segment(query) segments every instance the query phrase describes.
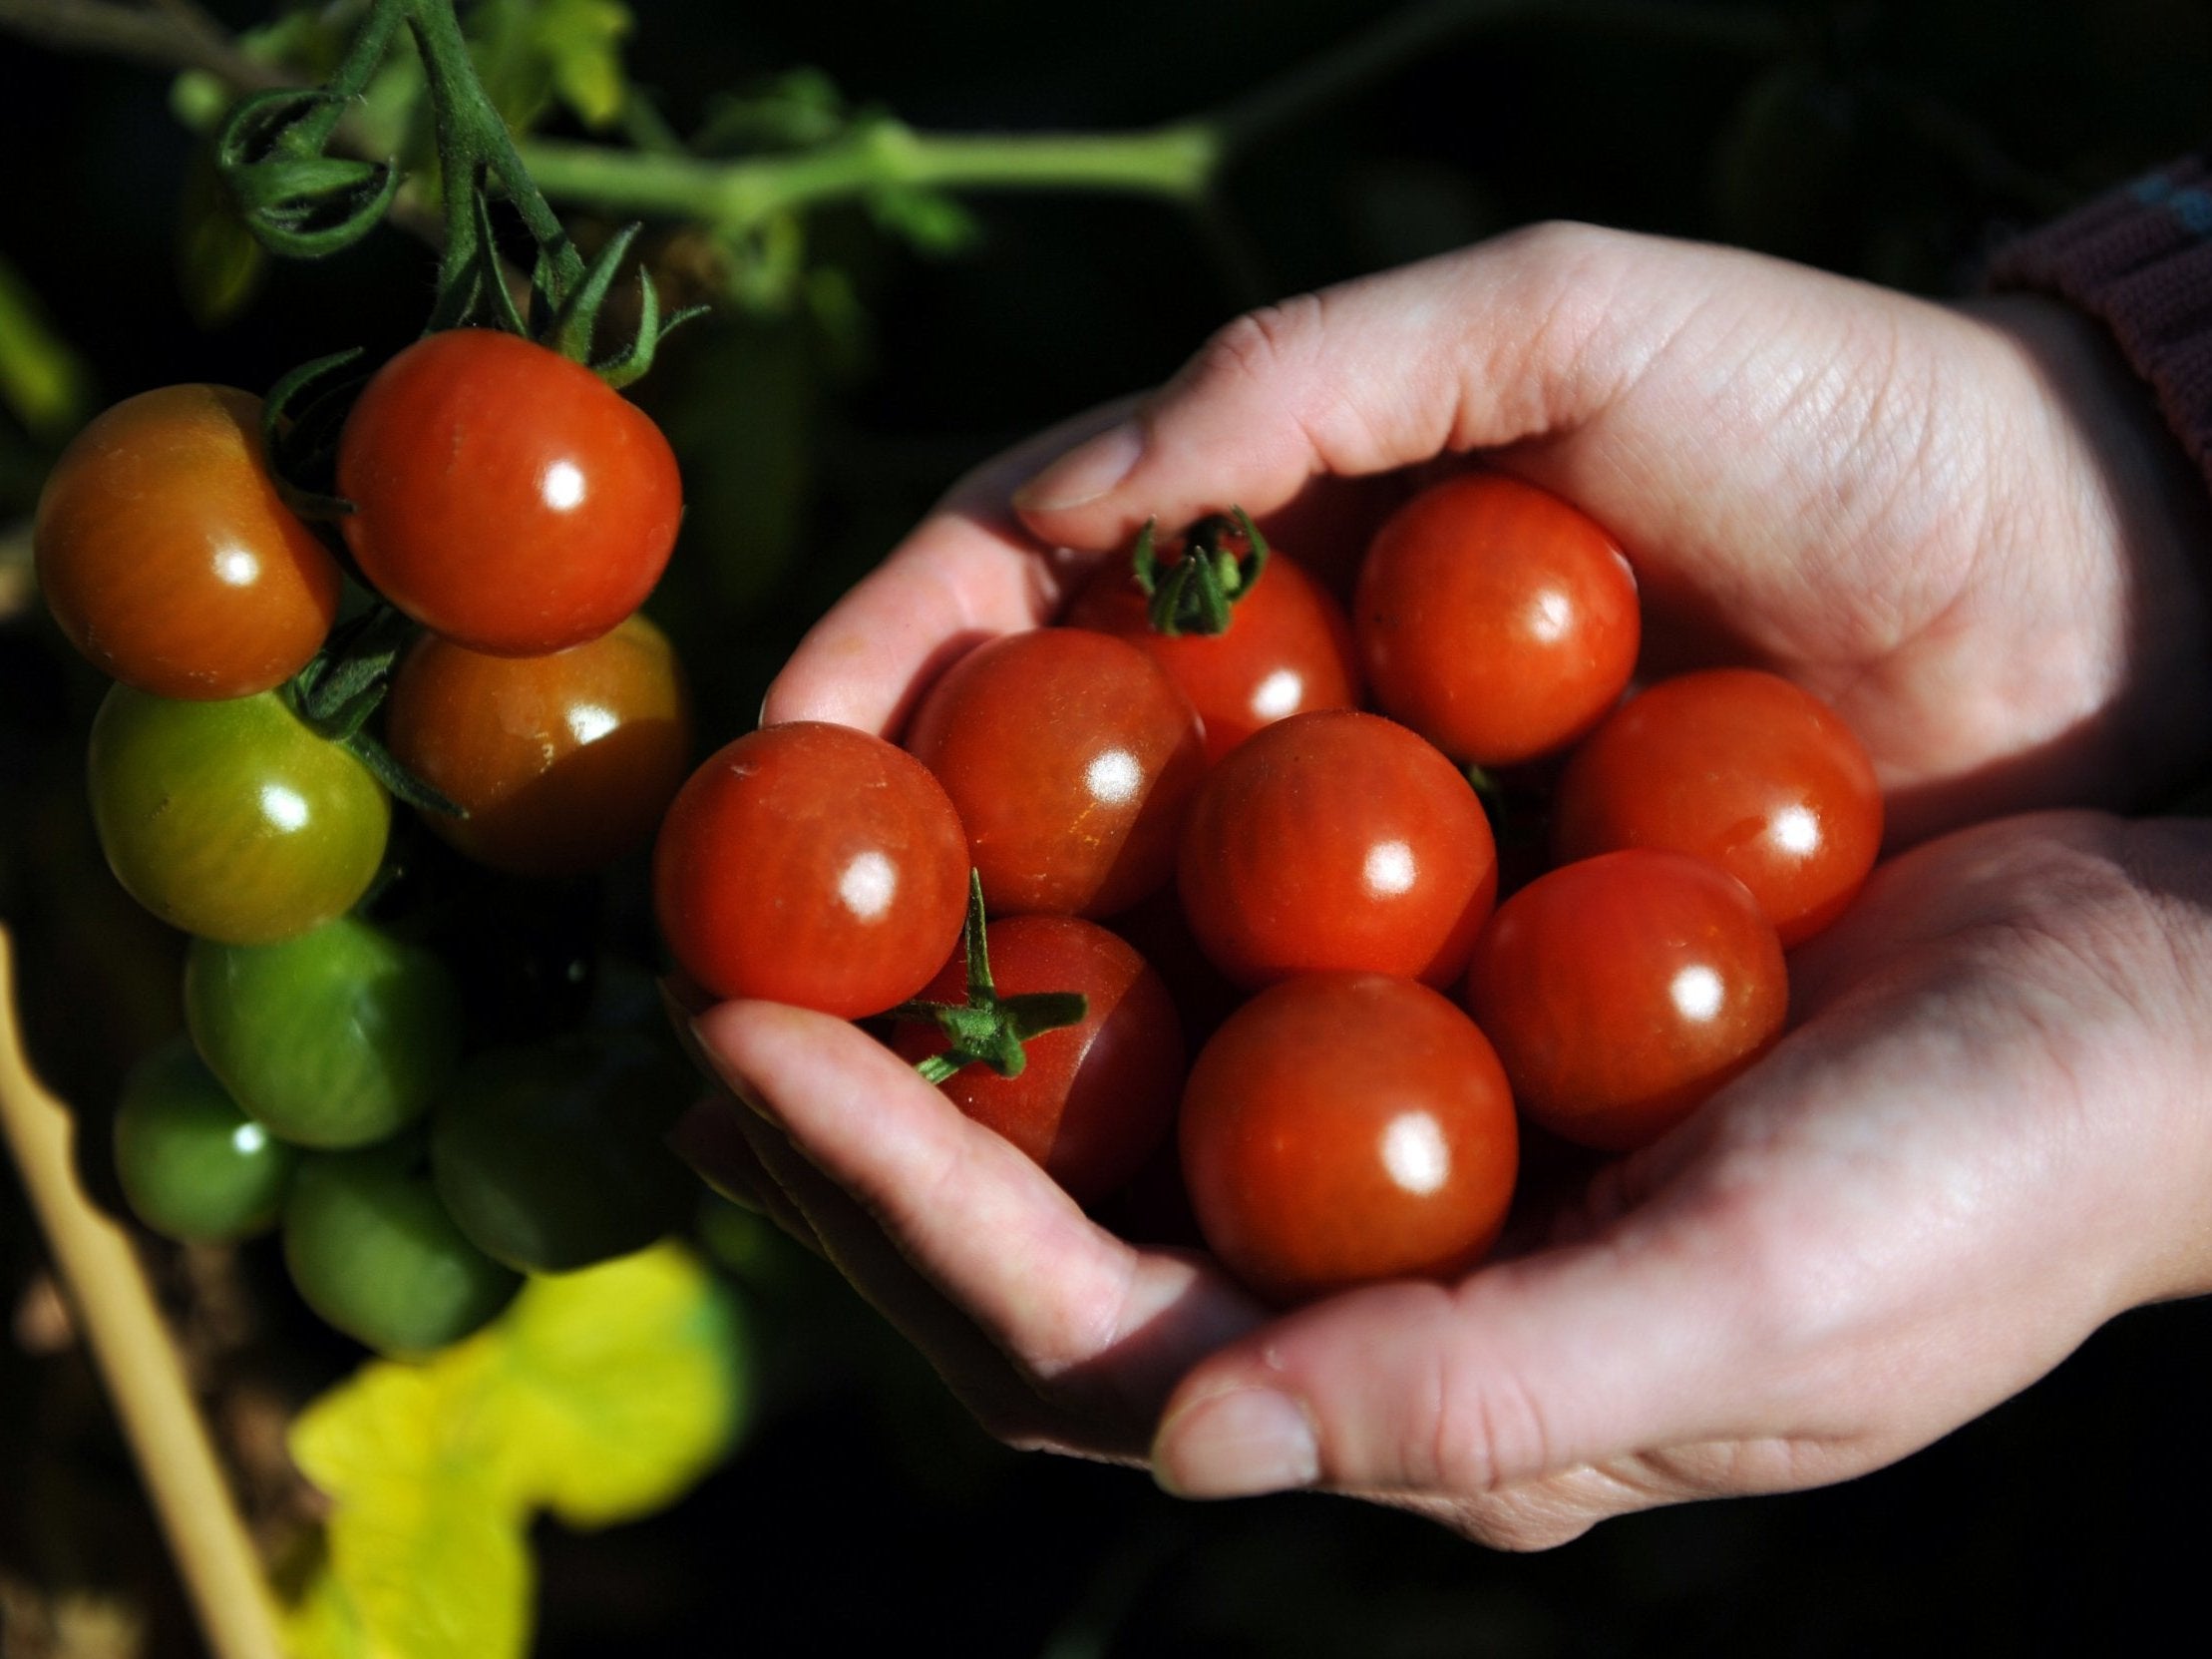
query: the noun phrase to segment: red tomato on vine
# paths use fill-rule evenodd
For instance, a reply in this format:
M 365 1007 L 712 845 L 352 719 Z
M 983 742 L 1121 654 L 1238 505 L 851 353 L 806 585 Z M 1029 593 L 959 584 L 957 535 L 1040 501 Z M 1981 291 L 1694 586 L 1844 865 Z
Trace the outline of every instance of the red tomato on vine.
M 670 558 L 681 512 L 681 486 L 673 454 L 655 423 L 586 368 L 527 339 L 483 328 L 432 333 L 395 356 L 371 378 L 346 420 L 338 452 L 337 487 L 354 509 L 342 522 L 345 539 L 364 575 L 394 606 L 430 629 L 480 652 L 527 656 L 548 654 L 601 635 L 639 608 Z

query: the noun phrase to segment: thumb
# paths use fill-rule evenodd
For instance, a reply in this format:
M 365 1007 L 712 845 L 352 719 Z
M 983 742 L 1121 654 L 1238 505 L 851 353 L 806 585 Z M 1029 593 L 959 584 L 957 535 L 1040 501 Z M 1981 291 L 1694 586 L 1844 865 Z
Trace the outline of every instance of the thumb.
M 1281 508 L 1317 476 L 1358 477 L 1573 428 L 1604 407 L 1631 375 L 1642 342 L 1667 337 L 1677 297 L 1686 311 L 1695 298 L 1686 285 L 1652 282 L 1653 267 L 1669 257 L 1668 243 L 1578 225 L 1547 225 L 1247 313 L 1221 329 L 1177 375 L 1125 420 L 1059 457 L 1014 494 L 1014 506 L 1031 529 L 1049 543 L 1089 548 L 1119 545 L 1148 517 L 1179 525 L 1234 502 L 1261 516 Z
M 1668 1250 L 1634 1262 L 1612 1247 L 1585 1245 L 1495 1266 L 1458 1285 L 1393 1284 L 1335 1298 L 1285 1319 L 1207 1359 L 1182 1381 L 1165 1413 L 1152 1450 L 1157 1478 L 1179 1496 L 1226 1497 L 1303 1486 L 1467 1499 L 1645 1449 L 1695 1443 L 1737 1433 L 1740 1405 L 1728 1380 L 1746 1371 L 1740 1333 L 1757 1323 L 1735 1304 L 1697 1306 L 1698 1299 L 1729 1298 L 1733 1274 L 1699 1269 Z

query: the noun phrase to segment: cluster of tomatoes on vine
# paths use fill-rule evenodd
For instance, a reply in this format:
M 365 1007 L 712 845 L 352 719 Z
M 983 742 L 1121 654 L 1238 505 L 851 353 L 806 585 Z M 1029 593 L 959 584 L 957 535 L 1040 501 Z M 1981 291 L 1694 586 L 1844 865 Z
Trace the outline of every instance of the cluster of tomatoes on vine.
M 330 416 L 322 495 L 271 460 L 299 435 L 281 400 L 199 383 L 145 392 L 103 413 L 69 447 L 43 491 L 33 535 L 40 585 L 60 628 L 114 683 L 95 718 L 87 767 L 96 831 L 121 884 L 159 918 L 191 935 L 183 993 L 189 1038 L 143 1061 L 126 1082 L 114 1147 L 124 1194 L 147 1225 L 181 1240 L 237 1239 L 278 1227 L 292 1280 L 323 1319 L 374 1347 L 403 1354 L 435 1350 L 489 1320 L 532 1271 L 561 1271 L 647 1244 L 676 1218 L 693 1184 L 660 1139 L 686 1091 L 647 973 L 601 959 L 594 874 L 646 841 L 690 763 L 687 694 L 669 641 L 637 612 L 670 557 L 682 506 L 676 461 L 655 424 L 585 365 L 516 333 L 461 327 L 428 335 L 392 357 Z M 420 809 L 394 823 L 393 794 Z
M 1349 606 L 1238 515 L 1204 521 L 1163 554 L 1147 529 L 1132 560 L 1100 569 L 1053 625 L 983 642 L 926 687 L 899 745 L 840 725 L 790 722 L 739 737 L 696 770 L 671 806 L 655 852 L 655 908 L 674 958 L 709 996 L 767 998 L 884 1024 L 888 1040 L 1102 1217 L 1157 1225 L 1159 1192 L 1179 1188 L 1205 1246 L 1259 1295 L 1289 1303 L 1375 1278 L 1456 1274 L 1497 1243 L 1532 1135 L 1611 1153 L 1652 1142 L 1769 1048 L 1788 1015 L 1785 952 L 1840 915 L 1876 860 L 1883 812 L 1870 759 L 1838 715 L 1792 682 L 1750 667 L 1707 668 L 1634 688 L 1642 620 L 1632 564 L 1602 527 L 1554 496 L 1505 474 L 1475 471 L 1426 488 L 1385 521 L 1360 560 Z M 1502 888 L 1498 845 L 1477 783 L 1503 777 L 1537 800 L 1548 856 Z

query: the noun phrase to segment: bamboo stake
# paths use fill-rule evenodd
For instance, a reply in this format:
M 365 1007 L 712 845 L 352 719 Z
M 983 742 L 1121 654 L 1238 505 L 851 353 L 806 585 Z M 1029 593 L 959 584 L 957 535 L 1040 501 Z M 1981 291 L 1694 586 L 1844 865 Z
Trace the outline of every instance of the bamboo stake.
M 196 1611 L 203 1636 L 215 1659 L 281 1659 L 283 1651 L 270 1592 L 130 1236 L 86 1199 L 72 1167 L 70 1112 L 29 1073 L 16 1030 L 12 946 L 0 928 L 0 1125 L 21 1171 L 65 1289 L 127 1436 L 172 1552 Z

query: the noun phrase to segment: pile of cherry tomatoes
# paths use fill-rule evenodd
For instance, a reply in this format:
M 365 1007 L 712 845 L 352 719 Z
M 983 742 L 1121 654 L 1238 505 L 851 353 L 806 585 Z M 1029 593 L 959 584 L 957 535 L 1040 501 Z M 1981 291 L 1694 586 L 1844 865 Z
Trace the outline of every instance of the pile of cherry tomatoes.
M 117 1119 L 116 1156 L 125 1196 L 150 1227 L 183 1240 L 235 1239 L 279 1225 L 288 1269 L 308 1303 L 334 1326 L 391 1353 L 430 1351 L 490 1319 L 532 1271 L 560 1271 L 649 1243 L 676 1214 L 689 1182 L 660 1139 L 684 1093 L 642 969 L 625 981 L 582 946 L 548 944 L 593 902 L 586 876 L 646 841 L 690 762 L 686 692 L 668 641 L 636 612 L 669 559 L 682 504 L 675 459 L 656 426 L 585 367 L 521 336 L 469 328 L 430 335 L 393 357 L 363 386 L 336 439 L 333 499 L 315 498 L 272 471 L 260 400 L 226 387 L 183 384 L 141 394 L 101 414 L 66 451 L 43 493 L 33 534 L 41 589 L 65 635 L 115 682 L 95 719 L 88 769 L 95 826 L 115 875 L 150 911 L 192 936 L 183 990 L 189 1037 L 134 1069 Z M 390 778 L 438 808 L 393 823 Z
M 1881 799 L 1866 752 L 1834 712 L 1787 680 L 1747 667 L 1695 671 L 1631 690 L 1642 626 L 1632 565 L 1602 527 L 1551 495 L 1503 474 L 1469 473 L 1426 489 L 1388 519 L 1364 554 L 1348 608 L 1239 516 L 1195 526 L 1179 551 L 1102 568 L 1053 626 L 997 638 L 963 655 L 924 692 L 900 745 L 836 725 L 791 722 L 737 738 L 695 771 L 671 805 L 655 853 L 655 909 L 676 962 L 710 996 L 771 998 L 857 1019 L 889 1016 L 887 1036 L 909 1057 L 977 1057 L 942 1082 L 961 1108 L 1021 1146 L 1077 1199 L 1109 1216 L 1176 1170 L 1205 1245 L 1246 1284 L 1282 1303 L 1381 1277 L 1452 1275 L 1483 1257 L 1505 1226 L 1529 1127 L 1609 1153 L 1653 1141 L 1777 1040 L 1788 1011 L 1784 952 L 1839 916 L 1875 862 Z M 1502 873 L 1478 783 L 1504 777 L 1545 826 L 1549 867 Z M 999 1014 L 1048 993 L 1079 994 L 1080 1020 L 1012 1034 Z M 961 944 L 970 868 L 989 916 L 980 953 Z

